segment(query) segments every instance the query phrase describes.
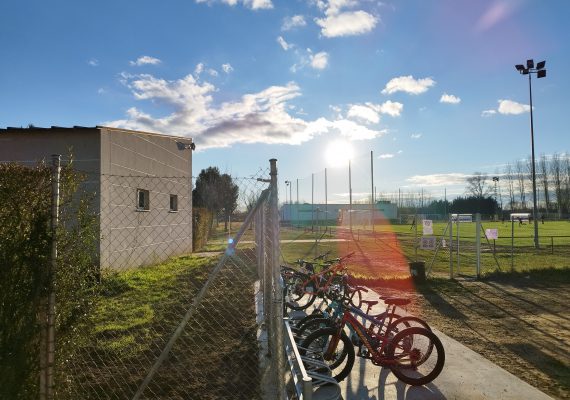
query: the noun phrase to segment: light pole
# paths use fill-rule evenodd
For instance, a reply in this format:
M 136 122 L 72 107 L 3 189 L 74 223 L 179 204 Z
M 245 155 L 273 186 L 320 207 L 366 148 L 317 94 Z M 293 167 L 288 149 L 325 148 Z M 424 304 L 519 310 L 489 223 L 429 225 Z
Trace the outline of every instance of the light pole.
M 535 157 L 534 142 L 533 119 L 532 91 L 531 78 L 532 73 L 537 74 L 537 78 L 541 78 L 546 77 L 545 61 L 538 62 L 535 69 L 534 61 L 530 59 L 526 61 L 526 65 L 520 64 L 514 66 L 521 75 L 528 75 L 529 83 L 530 111 L 531 139 L 532 175 L 533 197 L 533 209 L 534 231 L 534 238 L 535 248 L 539 249 L 538 223 L 537 219 L 538 215 L 537 204 L 536 178 L 535 169 Z

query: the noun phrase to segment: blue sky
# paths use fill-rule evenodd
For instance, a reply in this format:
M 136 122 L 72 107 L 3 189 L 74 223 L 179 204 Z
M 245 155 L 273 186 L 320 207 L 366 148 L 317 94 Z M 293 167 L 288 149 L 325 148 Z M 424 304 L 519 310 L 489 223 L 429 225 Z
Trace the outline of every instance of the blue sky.
M 533 81 L 536 155 L 570 151 L 566 112 L 569 108 L 570 81 L 565 70 L 570 64 L 570 1 L 493 0 L 387 1 L 363 0 L 135 0 L 85 2 L 57 0 L 49 1 L 5 0 L 0 3 L 0 50 L 0 126 L 108 125 L 194 137 L 198 150 L 194 156 L 194 174 L 211 164 L 238 176 L 247 176 L 277 157 L 282 189 L 286 180 L 299 181 L 301 199 L 310 200 L 311 173 L 316 173 L 319 201 L 323 196 L 325 166 L 329 176 L 329 201 L 346 201 L 348 173 L 347 158 L 353 159 L 353 190 L 357 198 L 370 191 L 370 150 L 374 155 L 374 184 L 379 192 L 423 190 L 439 198 L 446 187 L 450 196 L 463 193 L 465 176 L 476 171 L 497 174 L 505 163 L 528 157 L 530 150 L 528 81 L 513 68 L 527 59 L 546 60 L 547 78 Z

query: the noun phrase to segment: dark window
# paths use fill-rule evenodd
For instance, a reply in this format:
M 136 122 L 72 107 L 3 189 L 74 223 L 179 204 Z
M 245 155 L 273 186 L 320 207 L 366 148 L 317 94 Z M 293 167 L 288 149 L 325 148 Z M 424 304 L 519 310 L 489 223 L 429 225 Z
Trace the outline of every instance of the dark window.
M 149 210 L 149 191 L 147 190 L 141 189 L 137 189 L 137 210 Z
M 170 197 L 170 211 L 178 211 L 178 200 L 177 202 L 178 196 L 176 195 L 171 194 Z

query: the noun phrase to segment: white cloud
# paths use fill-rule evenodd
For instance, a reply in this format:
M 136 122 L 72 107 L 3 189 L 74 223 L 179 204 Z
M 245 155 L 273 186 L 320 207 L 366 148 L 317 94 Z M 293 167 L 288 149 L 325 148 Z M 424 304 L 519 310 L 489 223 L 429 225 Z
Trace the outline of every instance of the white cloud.
M 205 73 L 213 77 L 217 77 L 219 75 L 218 71 L 212 68 L 207 68 L 205 64 L 203 63 L 198 63 L 195 68 L 194 70 L 194 74 L 197 78 L 198 77 L 203 73 Z M 228 64 L 222 64 L 222 69 L 227 73 L 231 72 L 234 69 Z M 226 69 L 228 69 L 228 72 L 226 72 Z
M 411 139 L 418 139 L 422 137 L 422 134 L 420 133 L 415 133 L 410 135 Z
M 403 76 L 391 79 L 386 85 L 384 89 L 382 90 L 382 94 L 392 94 L 399 91 L 405 92 L 410 94 L 417 95 L 426 92 L 430 87 L 434 86 L 436 82 L 431 78 L 414 79 L 410 74 L 409 76 Z
M 296 15 L 292 17 L 286 17 L 283 22 L 281 29 L 283 31 L 288 31 L 298 27 L 302 27 L 306 26 L 306 22 L 304 16 L 300 15 Z
M 461 99 L 458 97 L 454 95 L 450 95 L 450 94 L 445 93 L 441 96 L 440 101 L 441 103 L 458 104 L 461 102 Z
M 101 95 L 106 93 L 106 90 L 103 88 L 99 88 L 97 91 L 97 93 Z
M 285 39 L 281 36 L 280 35 L 277 39 L 277 41 L 282 48 L 282 49 L 286 51 L 292 48 L 293 46 L 285 41 Z
M 517 115 L 525 113 L 530 111 L 530 106 L 510 100 L 499 99 L 498 101 L 499 105 L 497 109 L 491 109 L 482 111 L 481 116 L 484 117 L 489 117 L 497 114 L 498 113 L 504 115 Z
M 273 8 L 272 0 L 194 0 L 198 3 L 208 3 L 206 4 L 221 3 L 226 4 L 231 6 L 235 6 L 240 3 L 245 7 L 255 10 L 260 9 L 269 9 Z
M 347 113 L 347 117 L 363 121 L 367 123 L 379 123 L 381 118 L 379 114 L 387 114 L 393 117 L 400 116 L 403 109 L 403 104 L 398 102 L 387 101 L 381 104 L 376 104 L 369 102 L 362 104 L 356 104 L 350 105 Z
M 328 64 L 329 56 L 329 54 L 325 52 L 320 52 L 313 55 L 311 55 L 311 67 L 315 69 L 322 70 L 326 68 Z
M 393 102 L 389 100 L 379 106 L 379 111 L 383 114 L 387 114 L 393 117 L 400 116 L 403 109 L 403 104 L 398 102 Z
M 334 37 L 351 36 L 364 34 L 373 30 L 377 23 L 378 19 L 374 16 L 362 10 L 358 10 L 332 15 L 328 15 L 324 18 L 316 18 L 314 22 L 321 27 L 321 34 L 325 37 L 329 38 Z
M 354 104 L 356 105 L 351 105 L 348 111 L 347 116 L 349 118 L 355 119 L 363 121 L 367 123 L 380 123 L 380 116 L 378 112 L 371 107 L 366 105 Z
M 99 65 L 99 60 L 98 60 L 94 58 L 91 59 L 87 61 L 88 65 L 95 67 Z
M 222 64 L 222 70 L 227 74 L 231 73 L 234 69 L 229 63 L 224 63 L 226 64 Z
M 509 115 L 516 115 L 528 112 L 530 111 L 530 106 L 513 101 L 509 100 L 498 100 L 499 104 L 498 111 L 500 114 Z
M 297 58 L 297 62 L 290 67 L 290 71 L 294 73 L 304 68 L 309 66 L 314 69 L 319 70 L 325 69 L 328 65 L 329 59 L 329 54 L 326 52 L 319 52 L 313 55 L 313 51 L 309 48 L 304 51 L 295 48 L 295 54 Z M 290 44 L 289 47 L 293 47 Z
M 214 147 L 228 147 L 237 143 L 300 144 L 310 140 L 316 136 L 326 134 L 337 134 L 352 140 L 366 140 L 384 135 L 386 131 L 370 129 L 353 121 L 344 119 L 330 120 L 324 118 L 308 121 L 292 116 L 289 102 L 301 95 L 300 88 L 293 81 L 283 86 L 272 86 L 258 92 L 246 94 L 235 100 L 216 104 L 213 96 L 218 90 L 212 83 L 198 81 L 192 74 L 177 80 L 160 79 L 148 74 L 133 75 L 123 74 L 121 80 L 131 91 L 136 100 L 150 100 L 161 103 L 172 110 L 170 115 L 155 117 L 135 107 L 129 108 L 125 119 L 110 121 L 106 125 L 130 129 L 151 131 L 193 137 L 199 150 Z
M 499 1 L 489 6 L 489 7 L 483 15 L 481 16 L 476 25 L 476 31 L 480 31 L 479 32 L 488 30 L 508 17 L 512 14 L 516 7 L 520 5 L 515 2 Z
M 131 61 L 128 63 L 132 66 L 152 65 L 156 65 L 161 63 L 161 60 L 150 56 L 141 56 L 135 61 Z
M 410 182 L 411 186 L 420 186 L 424 187 L 429 186 L 439 186 L 443 187 L 453 185 L 464 185 L 466 178 L 470 177 L 471 175 L 460 173 L 448 173 L 446 174 L 416 175 L 406 179 L 407 182 Z
M 387 154 L 381 154 L 377 157 L 380 159 L 390 159 L 395 157 L 395 154 L 389 153 L 385 153 Z

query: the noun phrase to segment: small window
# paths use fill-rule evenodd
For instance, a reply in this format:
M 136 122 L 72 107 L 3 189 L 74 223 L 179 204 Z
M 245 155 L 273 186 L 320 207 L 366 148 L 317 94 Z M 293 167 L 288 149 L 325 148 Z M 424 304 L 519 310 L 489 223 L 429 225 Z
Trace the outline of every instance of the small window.
M 148 211 L 149 209 L 149 191 L 147 190 L 141 189 L 137 189 L 137 210 L 142 211 Z
M 175 212 L 178 211 L 178 200 L 177 202 L 178 196 L 176 195 L 170 194 L 170 210 L 171 212 Z

